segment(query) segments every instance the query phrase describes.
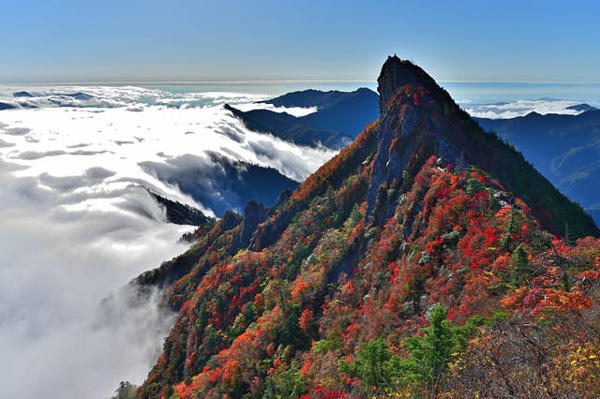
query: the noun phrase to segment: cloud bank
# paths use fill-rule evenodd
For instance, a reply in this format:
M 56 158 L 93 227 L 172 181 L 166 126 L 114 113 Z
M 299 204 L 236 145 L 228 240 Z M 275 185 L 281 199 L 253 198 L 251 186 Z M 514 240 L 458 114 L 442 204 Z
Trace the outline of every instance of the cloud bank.
M 584 103 L 583 101 L 576 101 L 541 98 L 543 99 L 525 100 L 520 100 L 512 102 L 503 102 L 487 104 L 474 104 L 467 102 L 460 102 L 461 107 L 471 115 L 475 117 L 497 119 L 507 119 L 526 115 L 532 112 L 536 112 L 540 114 L 547 114 L 551 113 L 576 115 L 583 112 L 567 108 L 569 107 Z M 590 102 L 586 102 L 590 105 L 600 107 L 600 103 Z
M 5 359 L 0 366 L 4 394 L 11 397 L 107 398 L 122 379 L 142 381 L 157 353 L 161 340 L 170 327 L 170 316 L 160 313 L 154 301 L 135 307 L 128 306 L 126 289 L 118 292 L 122 284 L 138 273 L 182 251 L 184 247 L 176 243 L 178 236 L 187 229 L 161 223 L 162 212 L 143 191 L 133 185 L 120 191 L 124 203 L 131 204 L 144 211 L 132 211 L 123 206 L 119 211 L 76 205 L 105 198 L 103 194 L 83 195 L 72 188 L 76 185 L 104 179 L 108 175 L 101 170 L 90 170 L 82 179 L 55 180 L 47 176 L 16 178 L 11 172 L 22 168 L 2 162 L 0 204 L 0 260 L 0 351 Z M 112 292 L 117 292 L 118 299 L 110 301 L 110 306 L 100 302 Z
M 16 103 L 17 109 L 0 111 L 0 260 L 0 351 L 4 358 L 0 370 L 3 380 L 3 395 L 10 397 L 105 398 L 110 396 L 121 380 L 142 383 L 155 359 L 174 318 L 157 307 L 155 298 L 144 304 L 135 303 L 125 285 L 131 278 L 184 251 L 185 247 L 177 239 L 192 227 L 165 223 L 164 212 L 142 187 L 147 187 L 164 196 L 199 208 L 209 215 L 218 213 L 218 199 L 233 197 L 228 187 L 218 183 L 224 173 L 247 173 L 248 165 L 267 168 L 282 179 L 302 180 L 335 153 L 327 149 L 300 147 L 270 136 L 249 131 L 223 107 L 222 103 L 251 102 L 265 97 L 223 93 L 190 93 L 178 94 L 133 87 L 58 87 L 45 91 L 39 88 L 28 96 L 13 97 L 11 92 L 0 94 L 0 101 Z M 205 201 L 185 188 L 185 177 L 195 171 L 196 180 L 189 182 L 190 187 L 204 187 L 210 194 Z M 310 112 L 304 109 L 279 111 Z

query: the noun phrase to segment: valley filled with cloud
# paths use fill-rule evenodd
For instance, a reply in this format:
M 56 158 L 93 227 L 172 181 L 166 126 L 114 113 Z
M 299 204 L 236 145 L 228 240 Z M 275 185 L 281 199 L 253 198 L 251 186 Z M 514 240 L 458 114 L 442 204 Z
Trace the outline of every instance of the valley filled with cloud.
M 0 270 L 0 351 L 6 359 L 1 373 L 6 377 L 3 391 L 7 396 L 42 397 L 49 391 L 56 397 L 109 397 L 122 379 L 140 384 L 156 359 L 173 320 L 165 310 L 159 310 L 155 299 L 138 304 L 125 287 L 130 279 L 187 249 L 178 239 L 194 227 L 166 223 L 165 212 L 145 189 L 194 207 L 211 216 L 219 216 L 227 209 L 241 210 L 252 188 L 244 187 L 243 179 L 268 179 L 269 184 L 293 187 L 336 153 L 330 149 L 298 146 L 265 134 L 249 131 L 222 106 L 226 101 L 244 109 L 262 108 L 304 116 L 314 109 L 284 109 L 252 102 L 266 97 L 232 93 L 174 93 L 134 87 L 42 87 L 13 96 L 6 88 L 0 101 L 15 107 L 0 113 L 0 218 L 0 255 L 5 262 Z M 26 375 L 37 383 L 24 386 L 18 376 Z

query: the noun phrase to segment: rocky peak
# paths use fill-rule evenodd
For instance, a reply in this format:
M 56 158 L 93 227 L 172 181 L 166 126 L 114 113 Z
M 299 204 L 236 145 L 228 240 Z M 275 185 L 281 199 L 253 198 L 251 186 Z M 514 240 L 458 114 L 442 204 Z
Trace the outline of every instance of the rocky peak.
M 220 219 L 218 224 L 223 231 L 227 231 L 232 229 L 241 223 L 242 219 L 242 216 L 230 210 L 227 210 Z
M 402 60 L 395 55 L 393 56 L 389 56 L 383 65 L 378 79 L 379 105 L 380 115 L 386 111 L 387 105 L 393 96 L 399 88 L 408 84 L 416 84 L 418 81 L 416 70 L 417 67 L 413 65 L 410 61 Z
M 240 243 L 242 247 L 247 247 L 254 232 L 259 224 L 263 222 L 266 218 L 266 210 L 263 204 L 254 200 L 249 200 L 244 209 L 244 214 L 240 231 Z
M 429 156 L 434 155 L 447 163 L 459 168 L 465 167 L 464 152 L 456 146 L 448 119 L 436 117 L 434 121 L 433 116 L 442 114 L 444 109 L 458 111 L 458 108 L 451 98 L 424 70 L 407 60 L 402 60 L 395 55 L 387 58 L 382 68 L 378 80 L 379 104 L 380 114 L 379 119 L 378 146 L 373 169 L 367 204 L 367 217 L 374 216 L 376 224 L 384 222 L 395 205 L 395 199 L 379 198 L 382 190 L 402 184 L 404 171 L 408 168 L 413 174 Z
M 426 88 L 430 93 L 439 95 L 443 91 L 429 75 L 421 68 L 408 60 L 402 60 L 395 55 L 389 56 L 383 65 L 378 80 L 379 103 L 380 117 L 387 111 L 387 105 L 400 88 L 410 84 L 413 88 L 420 87 Z M 445 94 L 446 99 L 449 99 L 449 95 Z

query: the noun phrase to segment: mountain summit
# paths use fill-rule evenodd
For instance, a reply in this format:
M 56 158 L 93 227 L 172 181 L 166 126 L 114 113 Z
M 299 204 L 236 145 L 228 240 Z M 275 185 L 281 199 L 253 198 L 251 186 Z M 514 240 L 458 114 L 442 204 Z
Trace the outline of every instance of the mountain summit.
M 377 151 L 369 194 L 367 215 L 375 215 L 376 221 L 383 222 L 393 207 L 393 203 L 382 198 L 377 208 L 376 199 L 382 184 L 392 185 L 395 180 L 401 180 L 403 175 L 415 174 L 427 158 L 436 156 L 439 163 L 452 165 L 457 170 L 473 167 L 485 172 L 499 181 L 507 190 L 520 196 L 531 208 L 544 227 L 556 234 L 564 234 L 567 225 L 576 236 L 598 235 L 599 231 L 593 221 L 580 206 L 568 200 L 519 153 L 492 134 L 484 132 L 476 122 L 453 101 L 449 94 L 418 66 L 394 56 L 387 59 L 383 66 L 378 80 L 380 97 L 379 107 L 380 111 Z M 380 216 L 377 211 L 384 212 Z
M 398 89 L 407 85 L 414 87 L 423 87 L 429 90 L 433 88 L 440 90 L 434 80 L 422 69 L 408 60 L 401 60 L 398 56 L 389 56 L 383 65 L 378 80 L 378 91 L 380 95 L 380 114 L 386 113 L 390 101 L 397 93 Z
M 572 242 L 575 237 L 599 232 L 588 216 L 553 187 L 513 149 L 493 135 L 484 132 L 421 68 L 392 56 L 385 63 L 379 78 L 380 116 L 347 147 L 269 209 L 251 201 L 241 216 L 228 211 L 215 225 L 198 231 L 195 242 L 186 253 L 135 280 L 140 285 L 157 284 L 167 288 L 162 302 L 179 313 L 153 370 L 137 392 L 139 398 L 314 398 L 429 397 L 587 397 L 600 395 L 600 389 L 592 390 L 599 369 L 600 341 L 597 337 L 600 266 L 600 240 L 589 237 Z M 548 231 L 559 233 L 568 226 L 569 233 L 563 242 Z M 584 384 L 573 384 L 574 379 L 588 381 Z

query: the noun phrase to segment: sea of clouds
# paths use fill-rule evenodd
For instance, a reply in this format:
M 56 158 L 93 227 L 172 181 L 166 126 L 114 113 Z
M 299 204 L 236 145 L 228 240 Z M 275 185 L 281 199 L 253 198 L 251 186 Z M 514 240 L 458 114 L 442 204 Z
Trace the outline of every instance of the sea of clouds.
M 496 119 L 508 119 L 526 115 L 532 112 L 543 114 L 565 114 L 576 115 L 584 112 L 573 109 L 569 109 L 569 107 L 585 103 L 582 101 L 565 100 L 546 98 L 539 98 L 541 99 L 519 100 L 508 102 L 501 102 L 481 104 L 473 103 L 469 101 L 459 101 L 459 105 L 473 117 Z M 600 102 L 585 102 L 588 104 L 600 108 Z
M 133 277 L 184 251 L 187 246 L 178 242 L 179 236 L 193 228 L 165 223 L 165 212 L 151 198 L 144 187 L 175 200 L 192 205 L 212 215 L 213 211 L 143 165 L 161 165 L 185 173 L 186 168 L 220 168 L 212 163 L 210 154 L 218 154 L 229 159 L 277 169 L 281 174 L 300 182 L 336 153 L 328 149 L 301 147 L 264 134 L 249 131 L 222 106 L 226 101 L 242 109 L 263 108 L 304 116 L 315 109 L 284 109 L 253 102 L 267 97 L 259 95 L 211 92 L 178 93 L 138 87 L 56 87 L 14 88 L 2 87 L 0 91 L 0 101 L 17 108 L 0 112 L 0 330 L 2 397 L 108 398 L 123 379 L 141 384 L 160 351 L 163 339 L 168 333 L 175 316 L 158 308 L 156 298 L 136 306 L 125 284 Z M 29 96 L 14 97 L 12 93 L 25 89 Z

